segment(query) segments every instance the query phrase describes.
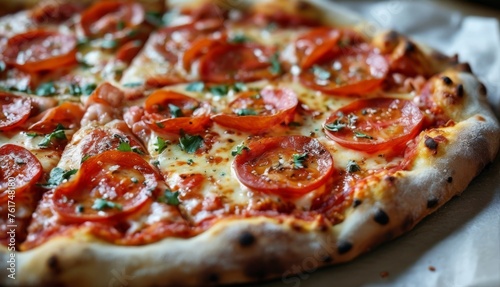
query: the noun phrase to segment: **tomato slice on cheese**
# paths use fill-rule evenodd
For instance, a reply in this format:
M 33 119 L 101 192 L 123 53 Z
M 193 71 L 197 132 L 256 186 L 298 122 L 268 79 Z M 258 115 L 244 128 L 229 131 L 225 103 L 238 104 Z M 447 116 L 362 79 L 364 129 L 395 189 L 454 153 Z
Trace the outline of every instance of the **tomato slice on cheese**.
M 123 38 L 130 34 L 131 30 L 143 23 L 145 16 L 144 8 L 138 3 L 127 2 L 123 1 L 100 1 L 95 4 L 82 13 L 80 22 L 82 30 L 87 37 L 102 37 L 106 34 L 110 34 L 114 39 Z
M 130 215 L 148 203 L 155 194 L 161 179 L 160 175 L 140 156 L 133 152 L 126 152 L 111 150 L 99 154 L 84 161 L 75 177 L 55 188 L 52 200 L 54 209 L 60 217 L 69 222 L 100 221 L 115 220 Z
M 4 92 L 0 92 L 0 131 L 6 131 L 14 128 L 24 123 L 29 117 L 32 108 L 32 104 L 30 99 L 26 97 L 23 97 L 8 93 Z
M 23 147 L 11 144 L 5 144 L 0 147 L 0 203 L 9 200 L 9 195 L 14 195 L 12 201 L 22 196 L 23 192 L 33 186 L 40 178 L 42 174 L 42 166 L 38 159 L 29 151 Z
M 281 73 L 280 69 L 272 67 L 279 64 L 276 52 L 274 48 L 253 44 L 236 44 L 226 43 L 214 47 L 207 52 L 200 60 L 199 72 L 202 80 L 206 82 L 219 83 L 247 82 L 265 79 L 271 79 L 277 77 Z M 272 57 L 276 58 L 273 61 Z M 272 61 L 276 62 L 273 65 Z
M 183 130 L 188 133 L 196 133 L 204 130 L 210 122 L 210 113 L 211 109 L 209 104 L 205 102 L 201 102 L 195 99 L 185 95 L 171 91 L 163 90 L 158 90 L 150 95 L 146 100 L 145 105 L 145 121 L 152 129 L 161 133 L 172 133 L 176 134 Z
M 52 132 L 58 125 L 62 125 L 66 128 L 75 128 L 79 127 L 80 121 L 84 115 L 84 111 L 83 107 L 79 104 L 70 102 L 66 102 L 58 106 L 50 109 L 44 112 L 35 118 L 36 122 L 29 126 L 28 130 L 31 130 L 46 133 Z
M 54 70 L 76 63 L 76 51 L 77 41 L 75 36 L 46 30 L 33 30 L 20 34 L 16 35 L 8 40 L 3 54 L 5 62 L 18 68 L 24 71 L 33 73 L 36 72 Z
M 242 131 L 253 133 L 260 133 L 268 131 L 273 127 L 281 123 L 287 123 L 293 119 L 293 116 L 298 103 L 297 95 L 291 89 L 281 88 L 279 89 L 265 88 L 260 93 L 251 91 L 242 93 L 233 101 L 229 105 L 229 112 L 212 116 L 213 121 L 223 126 Z
M 362 94 L 371 92 L 380 86 L 389 70 L 389 65 L 385 57 L 379 54 L 373 49 L 365 45 L 340 49 L 333 58 L 332 60 L 315 65 L 308 69 L 304 70 L 300 76 L 301 83 L 313 89 L 329 94 L 341 95 Z
M 333 173 L 334 167 L 332 156 L 318 140 L 310 137 L 294 135 L 296 136 L 285 136 L 264 138 L 250 143 L 248 149 L 244 149 L 241 154 L 236 156 L 233 163 L 233 167 L 240 182 L 244 185 L 251 189 L 290 198 L 303 195 L 322 186 Z
M 382 151 L 391 151 L 391 153 L 397 153 L 402 151 L 405 147 L 407 142 L 415 137 L 421 130 L 423 122 L 423 115 L 417 106 L 411 101 L 399 99 L 381 98 L 373 98 L 375 99 L 358 100 L 336 111 L 328 118 L 324 124 L 325 133 L 330 138 L 339 144 L 345 147 L 370 153 Z

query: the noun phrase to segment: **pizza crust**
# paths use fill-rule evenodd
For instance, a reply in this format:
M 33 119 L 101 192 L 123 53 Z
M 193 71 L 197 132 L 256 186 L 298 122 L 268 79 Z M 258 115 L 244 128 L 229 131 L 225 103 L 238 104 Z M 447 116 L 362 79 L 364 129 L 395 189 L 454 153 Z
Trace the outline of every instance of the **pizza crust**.
M 448 71 L 463 84 L 466 100 L 465 108 L 460 114 L 460 121 L 454 126 L 423 132 L 431 137 L 442 133 L 448 140 L 447 144 L 439 145 L 436 156 L 425 146 L 425 134 L 419 137 L 417 158 L 411 171 L 400 171 L 390 175 L 382 175 L 377 188 L 385 191 L 365 200 L 359 206 L 348 208 L 345 221 L 334 226 L 328 226 L 319 219 L 312 224 L 294 220 L 282 222 L 274 218 L 230 219 L 222 220 L 200 235 L 189 239 L 168 238 L 156 243 L 143 246 L 119 246 L 97 241 L 87 236 L 69 238 L 57 237 L 32 250 L 16 254 L 18 262 L 16 281 L 7 278 L 6 262 L 10 254 L 2 250 L 0 254 L 2 265 L 0 272 L 3 284 L 22 286 L 28 285 L 87 286 L 187 286 L 247 282 L 281 277 L 284 283 L 294 282 L 292 275 L 306 271 L 312 271 L 321 266 L 348 261 L 362 253 L 413 228 L 418 222 L 454 196 L 460 194 L 483 167 L 495 158 L 500 144 L 500 131 L 499 124 L 481 93 L 481 84 L 473 75 L 459 68 Z

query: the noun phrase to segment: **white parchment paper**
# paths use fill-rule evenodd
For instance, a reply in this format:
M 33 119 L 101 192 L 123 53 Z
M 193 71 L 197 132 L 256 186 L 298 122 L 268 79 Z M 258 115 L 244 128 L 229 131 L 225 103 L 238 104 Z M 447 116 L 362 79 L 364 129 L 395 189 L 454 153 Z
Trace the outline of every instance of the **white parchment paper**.
M 302 274 L 292 281 L 276 281 L 262 286 L 398 286 L 419 287 L 423 286 L 450 287 L 493 287 L 500 286 L 500 156 L 496 161 L 488 167 L 475 179 L 461 196 L 453 199 L 442 208 L 422 221 L 414 230 L 399 238 L 387 243 L 349 263 Z M 405 1 L 366 2 L 334 1 L 352 10 L 380 26 L 396 30 L 432 47 L 449 54 L 459 54 L 460 61 L 469 62 L 473 70 L 487 86 L 489 101 L 500 116 L 500 34 L 499 24 L 496 19 L 477 17 L 466 17 L 457 12 L 442 9 L 430 1 Z

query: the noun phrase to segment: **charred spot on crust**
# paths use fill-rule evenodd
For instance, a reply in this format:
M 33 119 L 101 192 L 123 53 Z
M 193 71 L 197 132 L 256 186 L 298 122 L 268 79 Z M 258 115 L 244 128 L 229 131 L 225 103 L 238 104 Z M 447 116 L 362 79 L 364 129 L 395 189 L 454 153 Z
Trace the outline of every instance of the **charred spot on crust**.
M 447 178 L 447 182 L 450 183 L 452 183 L 453 179 L 451 176 Z
M 320 258 L 321 261 L 326 263 L 334 261 L 333 260 L 333 258 L 329 255 L 325 255 Z
M 47 261 L 47 264 L 50 270 L 56 273 L 58 273 L 60 272 L 60 268 L 59 261 L 56 255 L 53 255 L 49 257 Z
M 449 77 L 445 76 L 441 77 L 441 78 L 446 85 L 450 85 L 454 83 L 453 82 Z
M 403 230 L 409 230 L 412 226 L 414 222 L 413 218 L 412 217 L 408 215 L 403 222 L 402 227 Z
M 393 30 L 392 30 L 385 34 L 385 37 L 384 37 L 386 41 L 391 42 L 398 40 L 399 36 L 399 33 Z
M 455 68 L 458 71 L 472 73 L 472 70 L 469 64 L 467 63 L 460 63 L 456 65 Z
M 298 1 L 296 5 L 296 8 L 299 10 L 307 10 L 312 8 L 312 5 L 309 3 L 305 1 Z
M 462 84 L 458 84 L 460 85 L 457 85 L 456 90 L 458 98 L 459 97 L 463 97 L 464 93 L 464 89 Z
M 375 221 L 381 225 L 385 225 L 389 223 L 389 217 L 386 212 L 381 209 L 378 209 L 375 213 L 373 218 L 374 218 Z
M 350 242 L 346 241 L 340 241 L 337 245 L 337 250 L 339 254 L 344 254 L 351 250 L 352 248 L 352 244 Z
M 487 95 L 487 89 L 485 85 L 481 82 L 479 82 L 479 91 L 480 95 L 485 96 Z
M 361 205 L 362 201 L 361 200 L 356 198 L 356 199 L 353 200 L 353 207 L 355 208 L 360 205 Z
M 241 233 L 238 240 L 240 246 L 245 247 L 251 246 L 256 240 L 255 236 L 251 233 L 247 231 Z
M 432 137 L 426 137 L 425 143 L 424 141 L 426 147 L 432 150 L 437 150 L 438 144 Z
M 210 273 L 207 278 L 210 283 L 218 283 L 220 280 L 220 276 L 216 273 Z
M 412 53 L 416 51 L 417 49 L 416 45 L 412 42 L 408 40 L 405 42 L 405 46 L 404 49 L 405 53 Z
M 437 198 L 432 198 L 428 200 L 427 203 L 427 208 L 433 208 L 437 206 L 439 201 L 438 200 Z
M 283 272 L 285 268 L 284 268 L 282 263 L 277 259 L 272 257 L 270 258 L 262 258 L 250 260 L 247 263 L 244 269 L 244 274 L 248 277 L 253 279 L 257 279 L 261 280 L 273 274 L 279 274 Z

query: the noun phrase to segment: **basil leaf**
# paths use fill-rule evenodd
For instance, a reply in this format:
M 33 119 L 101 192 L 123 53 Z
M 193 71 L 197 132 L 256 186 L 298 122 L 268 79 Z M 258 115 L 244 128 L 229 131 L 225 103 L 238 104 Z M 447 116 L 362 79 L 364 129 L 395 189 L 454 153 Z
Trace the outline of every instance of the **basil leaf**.
M 179 142 L 180 140 L 180 146 L 182 150 L 188 153 L 193 153 L 200 148 L 203 142 L 203 138 L 201 136 L 197 135 L 191 135 L 185 134 L 183 130 L 181 130 L 180 137 Z
M 160 154 L 167 148 L 170 143 L 170 141 L 166 141 L 162 138 L 161 137 L 157 137 L 157 141 L 154 145 L 156 146 L 155 150 Z
M 56 167 L 51 170 L 49 179 L 46 184 L 42 186 L 50 188 L 60 185 L 64 180 L 68 180 L 72 175 L 76 174 L 78 170 L 77 169 L 67 170 L 68 171 L 61 169 L 63 168 Z
M 66 128 L 60 124 L 58 124 L 53 132 L 45 136 L 43 140 L 37 145 L 40 147 L 48 147 L 54 139 L 62 140 L 66 140 L 67 139 L 65 135 L 64 129 Z
M 180 203 L 179 198 L 178 200 L 179 193 L 178 191 L 174 192 L 168 189 L 166 189 L 163 195 L 159 197 L 157 201 L 160 202 L 175 206 L 179 205 Z

